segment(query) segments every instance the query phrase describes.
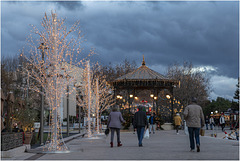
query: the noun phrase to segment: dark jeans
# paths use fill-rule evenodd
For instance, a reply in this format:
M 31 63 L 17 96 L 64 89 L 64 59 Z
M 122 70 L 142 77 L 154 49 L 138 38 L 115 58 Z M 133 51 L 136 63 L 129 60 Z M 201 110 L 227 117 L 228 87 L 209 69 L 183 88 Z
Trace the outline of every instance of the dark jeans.
M 208 123 L 206 123 L 206 130 L 208 130 Z
M 188 127 L 189 135 L 190 143 L 190 147 L 191 149 L 195 149 L 194 138 L 195 137 L 196 144 L 200 145 L 200 140 L 199 136 L 200 128 L 190 127 Z
M 114 138 L 114 131 L 116 131 L 117 135 L 117 142 L 120 143 L 120 128 L 110 128 L 111 130 L 111 142 L 113 142 Z
M 223 123 L 222 125 L 221 123 L 222 131 L 224 131 L 225 125 L 225 123 Z
M 140 146 L 142 143 L 144 133 L 145 127 L 137 127 L 137 132 L 139 144 Z
M 178 134 L 178 132 L 180 125 L 176 125 L 176 131 Z
M 211 130 L 213 130 L 213 123 L 211 123 L 210 126 Z

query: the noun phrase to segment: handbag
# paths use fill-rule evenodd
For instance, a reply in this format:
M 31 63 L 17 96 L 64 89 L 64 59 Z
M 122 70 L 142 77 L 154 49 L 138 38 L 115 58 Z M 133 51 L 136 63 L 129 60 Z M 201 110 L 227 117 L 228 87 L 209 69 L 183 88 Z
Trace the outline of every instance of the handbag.
M 205 132 L 205 130 L 201 128 L 200 131 L 200 135 L 203 136 L 204 136 Z
M 145 139 L 149 139 L 149 130 L 148 128 L 145 132 L 144 137 Z
M 105 131 L 105 135 L 108 135 L 109 134 L 109 130 L 108 127 Z

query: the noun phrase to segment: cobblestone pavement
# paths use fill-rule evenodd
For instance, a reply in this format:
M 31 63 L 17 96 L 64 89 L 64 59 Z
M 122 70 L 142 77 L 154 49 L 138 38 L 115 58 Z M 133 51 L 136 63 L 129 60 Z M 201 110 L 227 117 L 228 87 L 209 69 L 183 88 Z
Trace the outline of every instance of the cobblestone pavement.
M 83 160 L 145 160 L 209 160 L 239 160 L 239 146 L 238 141 L 234 140 L 227 140 L 219 138 L 215 138 L 208 136 L 204 136 L 200 137 L 201 143 L 201 152 L 189 152 L 190 148 L 188 136 L 182 130 L 178 136 L 173 129 L 169 131 L 157 131 L 155 134 L 151 134 L 149 139 L 143 140 L 143 147 L 138 147 L 137 136 L 131 132 L 121 132 L 121 140 L 124 146 L 120 147 L 116 147 L 116 136 L 115 138 L 114 147 L 110 149 L 110 137 L 100 136 L 101 139 L 96 139 L 78 138 L 71 141 L 67 144 L 70 148 L 72 152 L 65 154 L 47 154 L 40 157 L 38 159 L 50 160 L 54 159 L 61 160 L 68 160 L 72 159 Z M 205 132 L 208 134 L 208 131 Z
M 205 136 L 200 136 L 201 148 L 201 152 L 189 152 L 190 148 L 188 136 L 181 129 L 178 136 L 174 130 L 170 130 L 168 131 L 158 131 L 157 130 L 155 134 L 151 134 L 149 139 L 143 139 L 143 147 L 138 147 L 137 136 L 131 132 L 121 132 L 121 139 L 123 146 L 118 148 L 116 145 L 116 137 L 115 135 L 114 147 L 110 149 L 110 136 L 100 135 L 91 139 L 79 137 L 67 142 L 67 144 L 70 149 L 70 153 L 58 154 L 41 154 L 27 153 L 17 158 L 12 158 L 12 160 L 57 160 L 239 160 L 239 142 L 235 140 L 227 140 L 222 138 L 225 134 L 220 130 L 216 130 L 217 134 L 216 138 L 211 136 L 212 130 L 205 130 Z M 3 160 L 11 160 L 10 158 Z

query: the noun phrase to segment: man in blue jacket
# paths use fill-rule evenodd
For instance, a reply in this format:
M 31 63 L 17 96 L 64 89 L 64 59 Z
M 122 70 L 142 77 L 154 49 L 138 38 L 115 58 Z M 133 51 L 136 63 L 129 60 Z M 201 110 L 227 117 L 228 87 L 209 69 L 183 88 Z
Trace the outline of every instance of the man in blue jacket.
M 142 144 L 142 142 L 143 137 L 145 128 L 146 125 L 148 129 L 148 123 L 147 119 L 146 112 L 143 111 L 143 106 L 138 106 L 138 109 L 139 111 L 135 113 L 134 118 L 134 128 L 137 129 L 138 140 L 139 142 L 139 147 L 140 147 L 144 146 Z

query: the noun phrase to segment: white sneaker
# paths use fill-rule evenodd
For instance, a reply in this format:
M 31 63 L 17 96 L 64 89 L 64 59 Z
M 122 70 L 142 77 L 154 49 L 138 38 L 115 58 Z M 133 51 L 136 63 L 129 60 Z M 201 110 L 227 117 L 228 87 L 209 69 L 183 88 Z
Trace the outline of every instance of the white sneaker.
M 178 132 L 177 135 L 179 134 Z

